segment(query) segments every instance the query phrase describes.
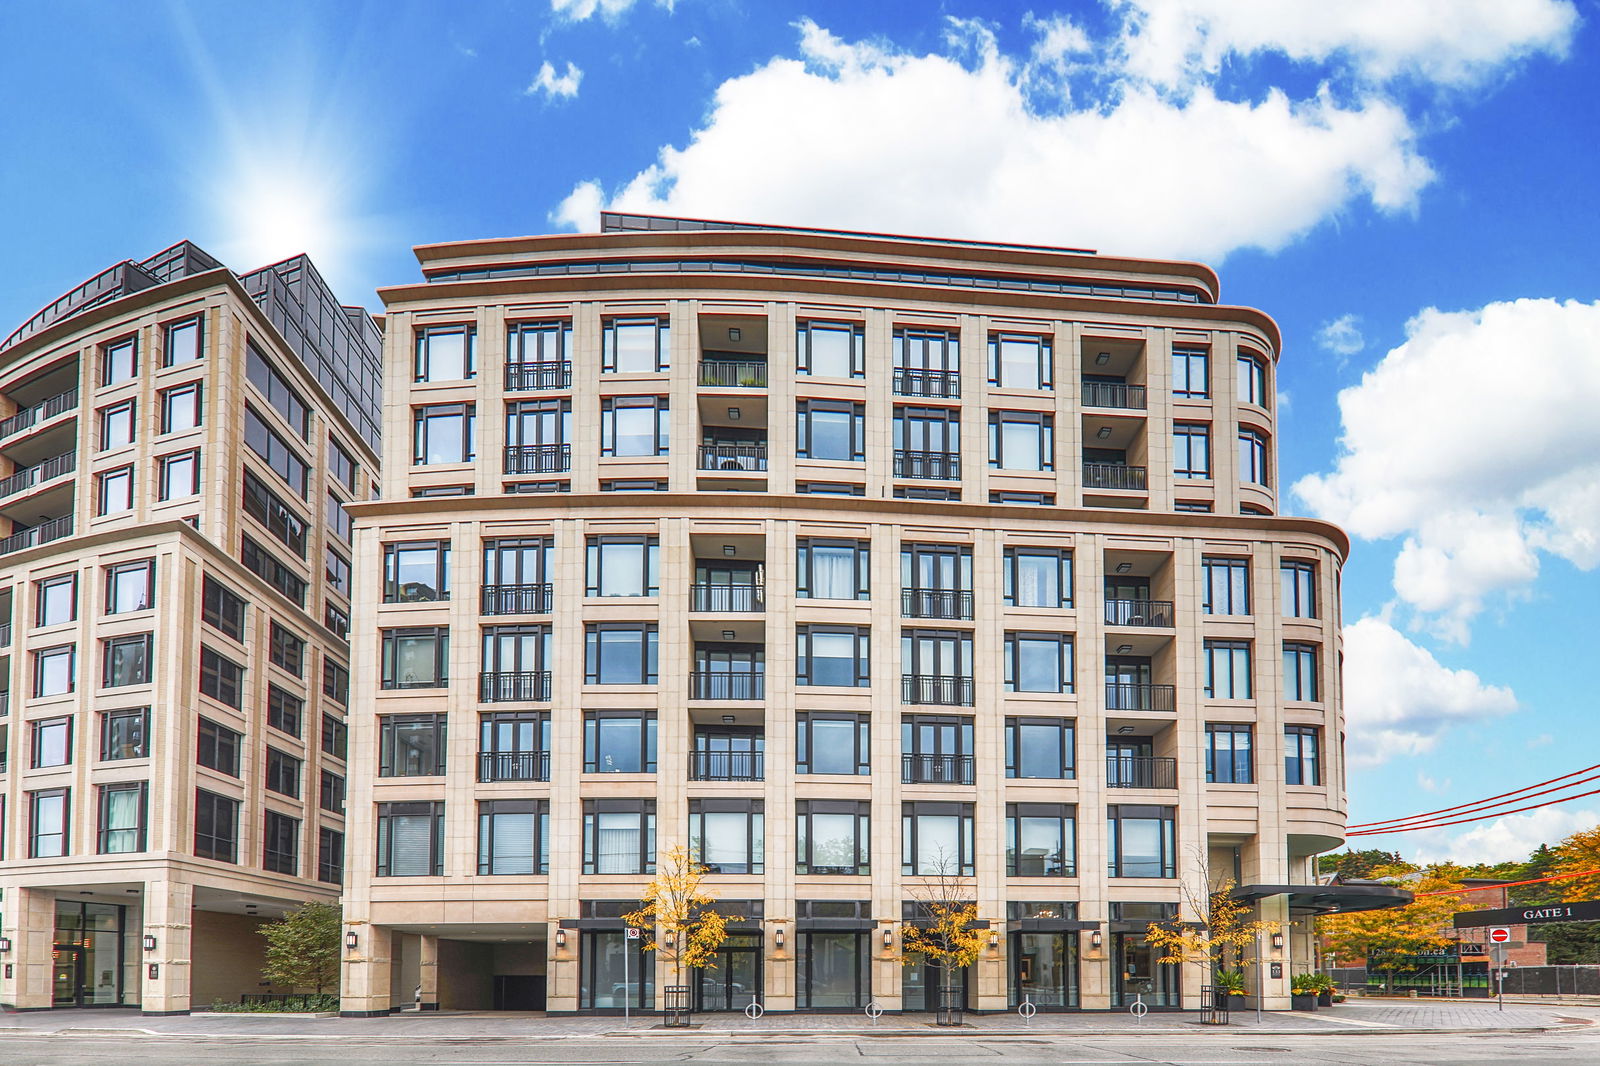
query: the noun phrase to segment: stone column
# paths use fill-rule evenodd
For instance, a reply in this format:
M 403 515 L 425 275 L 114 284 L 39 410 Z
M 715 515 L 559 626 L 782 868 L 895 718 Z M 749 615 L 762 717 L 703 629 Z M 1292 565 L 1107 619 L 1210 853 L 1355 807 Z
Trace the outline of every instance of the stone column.
M 49 891 L 6 885 L 3 906 L 4 925 L 0 927 L 0 934 L 11 939 L 11 951 L 0 956 L 0 1008 L 8 1010 L 29 1010 L 48 1009 L 52 1004 L 52 967 L 55 921 L 55 895 Z
M 143 901 L 143 936 L 155 938 L 155 950 L 143 951 L 141 975 L 141 1011 L 147 1015 L 189 1014 L 192 972 L 191 937 L 194 889 L 192 885 L 174 881 L 158 881 L 146 883 Z
M 438 983 L 438 937 L 424 934 L 419 937 L 419 972 L 418 983 L 421 989 L 420 1006 L 421 1011 L 434 1011 L 439 1009 L 440 1005 Z
M 343 965 L 341 1016 L 356 1017 L 381 1016 L 391 1013 L 391 962 L 393 935 L 389 929 L 365 923 L 348 922 L 345 929 L 357 935 L 357 945 L 354 951 L 341 945 Z

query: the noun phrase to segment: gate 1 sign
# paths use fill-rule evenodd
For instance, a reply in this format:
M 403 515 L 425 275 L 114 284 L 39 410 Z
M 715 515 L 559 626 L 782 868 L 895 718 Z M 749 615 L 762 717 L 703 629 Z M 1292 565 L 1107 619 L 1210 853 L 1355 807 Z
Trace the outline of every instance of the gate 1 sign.
M 1453 924 L 1456 928 L 1600 920 L 1600 900 L 1593 900 L 1533 907 L 1496 909 L 1456 913 Z

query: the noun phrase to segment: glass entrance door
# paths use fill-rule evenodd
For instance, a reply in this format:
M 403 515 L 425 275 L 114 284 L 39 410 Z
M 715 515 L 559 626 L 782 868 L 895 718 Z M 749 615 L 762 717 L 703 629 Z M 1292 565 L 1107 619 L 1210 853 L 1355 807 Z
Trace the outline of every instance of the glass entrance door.
M 702 1012 L 741 1011 L 752 1002 L 761 998 L 761 937 L 756 934 L 732 934 L 718 951 L 716 968 L 703 968 L 698 971 L 695 1011 Z
M 1020 1006 L 1024 996 L 1039 1009 L 1069 1009 L 1078 1007 L 1078 938 L 1076 933 L 1062 932 L 1027 933 L 1018 932 L 1010 934 L 1010 1005 L 1014 1008 Z
M 52 981 L 53 1005 L 59 1007 L 98 1006 L 117 1006 L 123 1003 L 124 907 L 110 904 L 57 901 Z
M 83 950 L 77 946 L 56 944 L 53 953 L 53 1005 L 57 1007 L 81 1006 L 80 993 L 82 982 Z
M 1114 941 L 1113 1007 L 1125 1007 L 1134 1003 L 1137 995 L 1147 1007 L 1179 1007 L 1178 966 L 1156 963 L 1159 954 L 1155 947 L 1144 942 L 1144 933 L 1115 933 Z

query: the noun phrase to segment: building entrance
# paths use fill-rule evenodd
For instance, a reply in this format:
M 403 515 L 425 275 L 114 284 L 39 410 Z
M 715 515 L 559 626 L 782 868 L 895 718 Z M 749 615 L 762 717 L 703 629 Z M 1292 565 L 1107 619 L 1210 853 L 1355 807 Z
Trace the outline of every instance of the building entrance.
M 91 1007 L 118 1006 L 123 1004 L 124 926 L 125 907 L 118 905 L 58 900 L 53 951 L 52 1004 L 56 1007 Z
M 762 990 L 761 936 L 757 934 L 733 934 L 728 936 L 718 953 L 715 967 L 696 970 L 695 1012 L 743 1011 L 750 1003 L 760 999 Z

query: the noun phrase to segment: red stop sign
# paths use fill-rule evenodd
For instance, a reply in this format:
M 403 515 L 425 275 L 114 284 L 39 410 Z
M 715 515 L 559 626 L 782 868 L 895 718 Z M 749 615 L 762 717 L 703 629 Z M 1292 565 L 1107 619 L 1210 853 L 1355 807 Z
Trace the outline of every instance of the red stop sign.
M 1509 927 L 1491 927 L 1488 931 L 1488 938 L 1491 943 L 1507 943 L 1511 941 L 1511 931 Z

